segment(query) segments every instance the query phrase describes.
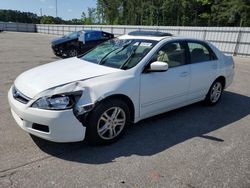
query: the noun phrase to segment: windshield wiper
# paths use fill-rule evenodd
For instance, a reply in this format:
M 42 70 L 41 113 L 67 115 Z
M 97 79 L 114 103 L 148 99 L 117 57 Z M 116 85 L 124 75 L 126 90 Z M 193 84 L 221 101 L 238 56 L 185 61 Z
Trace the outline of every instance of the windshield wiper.
M 130 41 L 130 42 L 126 44 L 123 46 L 122 46 L 121 50 L 120 50 L 117 52 L 115 53 L 117 54 L 121 52 L 122 51 L 132 43 L 132 41 Z
M 99 62 L 98 64 L 102 65 L 103 64 L 106 57 L 110 54 L 120 48 L 117 48 L 113 50 L 108 53 L 103 57 L 102 58 Z
M 105 59 L 106 57 L 113 52 L 119 49 L 121 49 L 115 54 L 117 54 L 122 51 L 128 46 L 132 43 L 131 42 L 127 44 L 126 44 L 123 46 L 119 48 L 117 48 L 113 50 L 108 53 L 102 58 L 98 64 L 102 65 L 103 63 L 104 65 Z
M 133 49 L 130 55 L 126 60 L 120 67 L 120 69 L 122 69 L 126 66 L 124 65 L 128 65 L 127 64 L 135 54 L 136 51 L 139 46 L 140 46 L 141 42 L 139 42 L 137 46 Z

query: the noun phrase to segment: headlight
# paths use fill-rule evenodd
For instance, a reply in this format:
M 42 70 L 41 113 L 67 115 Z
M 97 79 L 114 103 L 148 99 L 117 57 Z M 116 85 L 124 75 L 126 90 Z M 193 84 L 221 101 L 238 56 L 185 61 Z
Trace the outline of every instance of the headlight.
M 50 96 L 42 97 L 35 101 L 32 105 L 32 107 L 41 109 L 52 110 L 63 110 L 72 108 L 79 98 L 80 98 L 81 94 L 78 92 L 79 93 L 67 94 L 62 94 Z

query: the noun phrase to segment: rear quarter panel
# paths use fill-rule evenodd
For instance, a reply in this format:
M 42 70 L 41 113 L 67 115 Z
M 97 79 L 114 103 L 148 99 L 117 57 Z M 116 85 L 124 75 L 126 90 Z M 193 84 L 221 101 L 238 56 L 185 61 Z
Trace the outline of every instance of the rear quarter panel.
M 234 76 L 234 70 L 235 64 L 232 56 L 226 55 L 222 53 L 219 49 L 212 44 L 210 43 L 207 44 L 212 48 L 212 49 L 215 53 L 218 58 L 218 62 L 219 64 L 218 66 L 217 77 L 222 76 L 224 76 L 226 80 L 225 87 L 226 88 L 232 83 Z

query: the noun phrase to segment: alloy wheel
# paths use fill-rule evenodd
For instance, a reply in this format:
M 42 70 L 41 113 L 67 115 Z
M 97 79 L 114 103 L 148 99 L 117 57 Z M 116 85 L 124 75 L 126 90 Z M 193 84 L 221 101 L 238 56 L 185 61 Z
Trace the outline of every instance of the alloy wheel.
M 222 91 L 222 84 L 220 82 L 216 82 L 213 86 L 210 93 L 210 99 L 212 103 L 216 103 L 219 99 L 221 95 Z
M 106 140 L 110 140 L 114 138 L 120 134 L 124 128 L 124 127 L 126 123 L 126 115 L 123 109 L 119 107 L 112 107 L 105 111 L 100 117 L 98 122 L 97 129 L 98 134 L 101 138 Z

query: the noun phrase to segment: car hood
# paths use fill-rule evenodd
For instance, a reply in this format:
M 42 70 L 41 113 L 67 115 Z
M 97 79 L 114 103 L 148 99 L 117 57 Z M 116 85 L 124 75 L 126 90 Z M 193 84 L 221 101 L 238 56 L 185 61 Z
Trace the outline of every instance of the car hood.
M 60 37 L 62 38 L 56 38 L 51 41 L 52 46 L 53 45 L 57 45 L 65 42 L 67 42 L 75 39 L 64 37 Z
M 25 72 L 18 76 L 14 83 L 15 87 L 22 93 L 28 97 L 32 98 L 41 92 L 51 88 L 63 85 L 69 83 L 82 80 L 86 80 L 92 78 L 108 74 L 124 70 L 112 68 L 96 64 L 85 61 L 75 57 L 74 58 L 70 58 L 43 65 L 29 70 Z

